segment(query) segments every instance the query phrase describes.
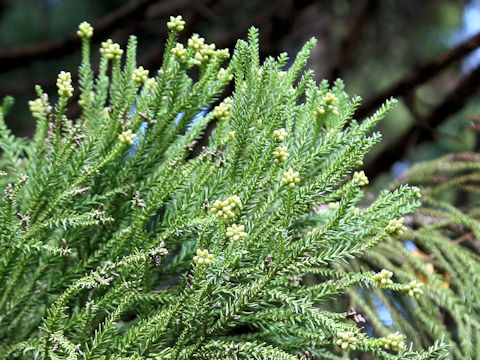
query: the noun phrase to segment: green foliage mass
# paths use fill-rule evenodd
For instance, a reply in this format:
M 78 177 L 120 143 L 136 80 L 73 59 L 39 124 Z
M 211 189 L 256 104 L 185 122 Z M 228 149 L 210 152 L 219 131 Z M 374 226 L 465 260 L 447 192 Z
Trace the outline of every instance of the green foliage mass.
M 368 353 L 379 359 L 426 359 L 446 356 L 440 341 L 424 351 L 410 347 L 410 340 L 397 333 L 371 338 L 343 311 L 334 311 L 326 304 L 332 299 L 340 300 L 347 290 L 363 286 L 365 294 L 380 286 L 396 293 L 398 298 L 422 295 L 420 283 L 393 283 L 384 273 L 339 271 L 334 264 L 351 261 L 404 229 L 400 218 L 418 208 L 418 189 L 403 185 L 396 190 L 383 192 L 366 209 L 354 206 L 363 198 L 362 186 L 368 182 L 363 173 L 351 174 L 381 136 L 370 131 L 394 104 L 392 100 L 360 124 L 351 117 L 360 99 L 348 97 L 341 82 L 315 84 L 312 71 L 301 72 L 315 41 L 309 41 L 286 70 L 287 54 L 259 62 L 257 30 L 251 29 L 247 42 L 240 40 L 226 69 L 220 68 L 228 53 L 205 44 L 199 36 L 193 36 L 186 47 L 176 44 L 178 32 L 184 28 L 180 18 L 172 18 L 162 67 L 154 78 L 136 64 L 136 37 L 131 37 L 122 63 L 123 49 L 109 41 L 102 44 L 99 72 L 95 77 L 89 62 L 91 29 L 85 22 L 78 30 L 83 42 L 78 89 L 72 87 L 70 74 L 62 72 L 57 81 L 59 99 L 54 105 L 38 86 L 38 99 L 29 104 L 38 124 L 33 140 L 14 138 L 3 122 L 12 99 L 4 100 L 0 117 L 4 195 L 0 215 L 0 359 L 338 359 Z M 230 79 L 234 79 L 234 94 L 212 110 L 201 113 L 218 99 Z M 83 112 L 75 120 L 68 118 L 67 106 L 76 93 Z M 301 279 L 305 276 L 318 278 L 313 285 Z M 208 125 L 217 122 L 213 132 L 207 136 Z M 332 203 L 327 212 L 315 210 Z M 204 148 L 196 143 L 209 138 Z

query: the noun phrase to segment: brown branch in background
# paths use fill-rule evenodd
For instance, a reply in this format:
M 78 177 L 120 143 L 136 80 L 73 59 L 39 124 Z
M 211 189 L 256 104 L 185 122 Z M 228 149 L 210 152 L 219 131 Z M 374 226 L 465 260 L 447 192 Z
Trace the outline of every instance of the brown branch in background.
M 50 40 L 46 42 L 34 44 L 8 49 L 0 49 L 0 73 L 6 72 L 16 68 L 28 65 L 35 61 L 60 58 L 78 50 L 81 39 L 74 33 L 69 35 Z M 93 25 L 95 29 L 93 39 L 102 39 L 119 27 L 123 27 L 128 23 L 144 16 L 145 10 L 157 0 L 133 0 L 122 7 L 113 11 L 94 23 Z M 162 2 L 165 12 L 170 12 L 191 2 L 189 0 L 171 0 L 173 1 Z
M 470 117 L 471 122 L 470 125 L 469 129 L 475 132 L 476 140 L 475 151 L 478 152 L 480 151 L 480 116 L 475 114 Z
M 345 35 L 341 42 L 335 59 L 332 64 L 328 78 L 332 82 L 338 78 L 341 74 L 343 69 L 352 61 L 353 51 L 361 36 L 363 30 L 368 22 L 373 16 L 377 9 L 379 4 L 379 0 L 366 0 L 361 5 L 356 12 L 354 12 L 350 21 Z
M 480 32 L 461 44 L 431 61 L 417 67 L 398 82 L 390 86 L 371 98 L 366 100 L 363 105 L 357 110 L 356 115 L 359 118 L 366 117 L 382 105 L 385 100 L 394 97 L 402 96 L 412 91 L 418 86 L 428 81 L 454 63 L 460 60 L 474 50 L 480 47 Z
M 425 124 L 429 126 L 416 125 L 411 128 L 406 133 L 395 140 L 380 154 L 367 165 L 367 172 L 372 178 L 384 171 L 388 171 L 393 163 L 404 158 L 412 147 L 420 143 L 434 139 L 437 132 L 431 130 L 442 124 L 448 118 L 463 108 L 480 87 L 480 64 L 468 75 L 464 77 L 452 91 L 448 93 L 443 102 L 433 109 L 428 116 L 424 117 L 420 124 Z M 410 143 L 410 147 L 405 145 Z
M 414 92 L 411 93 L 409 93 L 404 96 L 404 102 L 409 111 L 413 118 L 416 123 L 417 124 L 421 126 L 428 126 L 428 124 L 424 124 L 422 123 L 423 119 L 420 113 L 417 108 L 417 100 Z

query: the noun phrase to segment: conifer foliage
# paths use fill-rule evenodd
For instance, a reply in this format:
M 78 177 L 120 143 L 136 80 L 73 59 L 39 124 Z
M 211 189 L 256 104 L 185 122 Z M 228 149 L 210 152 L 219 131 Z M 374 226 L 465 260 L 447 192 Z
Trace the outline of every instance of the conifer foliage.
M 247 41 L 240 40 L 227 67 L 220 67 L 230 54 L 194 34 L 185 45 L 176 42 L 185 25 L 181 17 L 172 17 L 162 66 L 154 76 L 136 63 L 136 38 L 131 36 L 126 51 L 110 40 L 102 43 L 98 74 L 90 66 L 90 39 L 94 31 L 88 23 L 81 23 L 77 34 L 82 38 L 82 58 L 77 86 L 73 86 L 70 72 L 61 72 L 57 81 L 59 100 L 55 102 L 37 86 L 38 98 L 30 102 L 32 114 L 38 121 L 33 140 L 15 138 L 5 126 L 4 118 L 12 99 L 4 99 L 0 112 L 1 180 L 5 190 L 0 216 L 0 359 L 338 359 L 368 353 L 379 359 L 423 359 L 443 357 L 443 344 L 437 343 L 425 351 L 410 347 L 410 339 L 396 332 L 380 337 L 370 337 L 344 312 L 333 311 L 323 304 L 332 299 L 339 299 L 349 288 L 362 286 L 365 293 L 379 287 L 395 292 L 399 298 L 423 296 L 420 283 L 394 283 L 389 272 L 341 272 L 332 265 L 353 259 L 392 236 L 398 236 L 404 228 L 401 218 L 420 206 L 415 188 L 404 185 L 393 191 L 383 191 L 369 207 L 360 209 L 354 205 L 363 197 L 362 186 L 369 182 L 363 172 L 352 173 L 381 136 L 370 131 L 394 104 L 393 99 L 360 124 L 351 118 L 360 98 L 347 96 L 342 82 L 315 84 L 312 71 L 302 72 L 315 41 L 309 41 L 290 64 L 286 53 L 259 63 L 257 30 L 251 28 Z M 76 95 L 83 112 L 77 119 L 69 119 L 68 106 Z M 233 94 L 213 107 L 229 81 L 235 82 Z M 204 147 L 198 145 L 210 123 L 217 124 Z M 328 211 L 312 211 L 329 203 Z M 323 279 L 312 285 L 305 278 Z

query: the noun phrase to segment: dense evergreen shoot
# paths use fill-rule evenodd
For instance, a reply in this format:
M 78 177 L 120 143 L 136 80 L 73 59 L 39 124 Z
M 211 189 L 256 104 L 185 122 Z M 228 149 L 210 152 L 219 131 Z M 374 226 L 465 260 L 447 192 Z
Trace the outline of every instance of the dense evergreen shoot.
M 377 359 L 436 359 L 446 354 L 440 341 L 424 352 L 409 345 L 417 336 L 414 331 L 369 336 L 344 310 L 334 311 L 326 304 L 333 299 L 340 302 L 348 289 L 362 287 L 364 295 L 384 287 L 403 303 L 422 296 L 421 283 L 392 282 L 386 273 L 337 270 L 338 265 L 350 262 L 403 231 L 402 217 L 418 208 L 417 189 L 404 184 L 391 192 L 385 191 L 366 208 L 357 207 L 368 180 L 363 172 L 356 170 L 365 155 L 381 138 L 371 130 L 396 101 L 388 101 L 375 115 L 358 123 L 351 117 L 360 100 L 346 95 L 342 81 L 314 83 L 311 71 L 302 72 L 315 41 L 309 41 L 287 69 L 287 54 L 259 62 L 257 29 L 251 29 L 247 41 L 239 41 L 228 67 L 221 67 L 229 54 L 193 34 L 186 46 L 176 42 L 184 23 L 181 17 L 171 17 L 163 66 L 154 75 L 136 64 L 136 38 L 131 36 L 126 51 L 109 39 L 102 44 L 99 70 L 95 75 L 90 64 L 90 39 L 94 29 L 82 22 L 77 33 L 82 39 L 82 57 L 78 86 L 73 86 L 70 72 L 61 72 L 57 80 L 58 97 L 56 101 L 37 87 L 38 98 L 29 103 L 38 128 L 32 140 L 14 138 L 3 122 L 12 99 L 3 102 L 0 118 L 4 195 L 0 215 L 0 359 L 338 359 L 371 353 Z M 80 116 L 70 120 L 68 109 L 74 93 L 79 94 Z M 211 121 L 217 123 L 206 147 L 197 146 Z M 235 85 L 232 95 L 215 106 L 229 80 Z M 196 82 L 190 75 L 193 69 L 199 76 Z M 318 283 L 306 281 L 316 275 Z

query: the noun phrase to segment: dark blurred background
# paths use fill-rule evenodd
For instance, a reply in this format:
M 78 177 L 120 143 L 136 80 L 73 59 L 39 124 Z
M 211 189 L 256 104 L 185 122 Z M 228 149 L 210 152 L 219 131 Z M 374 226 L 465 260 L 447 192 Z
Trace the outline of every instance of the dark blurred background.
M 245 38 L 248 28 L 253 25 L 260 28 L 262 58 L 285 51 L 294 55 L 308 38 L 315 37 L 319 41 L 308 66 L 315 71 L 317 80 L 344 78 L 348 93 L 360 95 L 365 100 L 355 116 L 361 118 L 371 113 L 386 99 L 394 95 L 401 103 L 380 126 L 384 141 L 369 158 L 365 168 L 369 177 L 377 177 L 377 182 L 387 181 L 389 176 L 399 174 L 413 162 L 432 158 L 445 153 L 479 149 L 480 99 L 480 0 L 441 0 L 429 1 L 407 0 L 333 0 L 329 1 L 285 0 L 258 1 L 252 0 L 29 0 L 0 0 L 0 96 L 11 95 L 16 98 L 16 104 L 7 121 L 17 135 L 31 136 L 35 124 L 28 111 L 27 101 L 35 97 L 34 84 L 40 84 L 48 93 L 55 94 L 56 74 L 62 70 L 76 72 L 80 60 L 79 42 L 75 34 L 78 24 L 85 19 L 95 26 L 94 46 L 110 37 L 124 46 L 129 35 L 134 33 L 139 39 L 139 64 L 150 69 L 152 75 L 160 64 L 164 41 L 167 34 L 166 22 L 169 16 L 181 14 L 188 23 L 179 40 L 185 41 L 193 33 L 198 33 L 221 48 L 228 47 L 232 50 L 237 38 Z M 94 47 L 94 60 L 99 56 Z

